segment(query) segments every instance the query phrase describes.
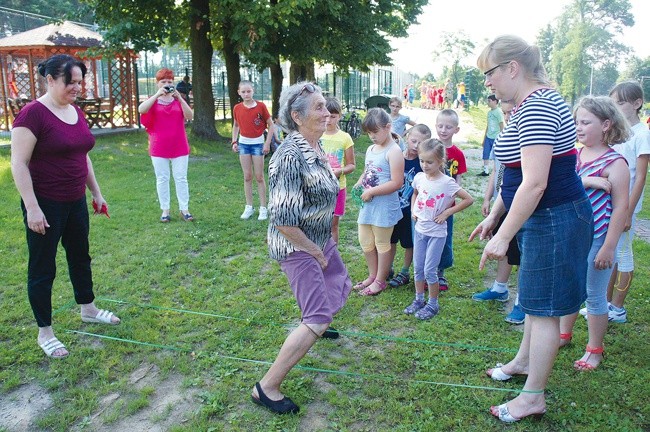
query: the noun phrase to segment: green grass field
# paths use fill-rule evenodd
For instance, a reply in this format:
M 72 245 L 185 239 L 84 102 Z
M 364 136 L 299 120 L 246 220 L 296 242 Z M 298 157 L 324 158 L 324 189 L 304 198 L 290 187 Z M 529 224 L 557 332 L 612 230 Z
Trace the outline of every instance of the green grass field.
M 283 390 L 303 408 L 298 416 L 275 416 L 250 402 L 250 390 L 272 362 L 290 327 L 299 323 L 299 311 L 279 266 L 267 256 L 265 222 L 238 219 L 244 204 L 241 169 L 227 142 L 207 142 L 191 137 L 192 151 L 189 174 L 193 223 L 182 222 L 176 212 L 170 224 L 160 224 L 154 174 L 147 152 L 145 132 L 101 137 L 91 155 L 104 196 L 109 203 L 111 218 L 91 217 L 91 249 L 97 306 L 113 310 L 123 321 L 115 327 L 81 323 L 73 298 L 62 249 L 53 294 L 55 332 L 72 354 L 62 361 L 47 360 L 36 343 L 36 328 L 26 294 L 26 245 L 18 195 L 11 179 L 9 148 L 0 148 L 0 253 L 3 261 L 0 270 L 0 431 L 27 430 L 55 430 L 286 431 L 499 431 L 505 428 L 487 412 L 490 406 L 510 400 L 523 385 L 523 379 L 498 384 L 485 376 L 484 369 L 510 359 L 519 344 L 522 329 L 505 323 L 503 304 L 473 302 L 470 295 L 485 288 L 493 279 L 493 262 L 485 273 L 477 270 L 482 244 L 465 241 L 480 219 L 481 195 L 470 209 L 457 216 L 455 224 L 455 266 L 447 274 L 452 289 L 441 296 L 441 314 L 425 323 L 401 314 L 412 298 L 413 286 L 389 290 L 371 299 L 353 294 L 333 324 L 344 334 L 338 341 L 320 340 L 287 378 Z M 629 323 L 612 325 L 606 339 L 606 359 L 599 369 L 590 373 L 573 371 L 573 361 L 581 357 L 587 338 L 584 319 L 577 322 L 573 343 L 560 351 L 547 390 L 548 414 L 539 422 L 527 420 L 507 428 L 513 431 L 646 431 L 650 429 L 648 325 L 650 321 L 649 243 L 635 241 L 636 275 L 627 303 Z M 365 277 L 365 264 L 356 236 L 356 207 L 351 201 L 341 225 L 341 252 L 354 282 Z M 357 171 L 349 177 L 349 186 L 357 180 L 368 139 L 357 140 Z M 14 406 L 28 418 L 22 422 L 6 415 Z M 480 189 L 485 179 L 469 175 L 469 183 Z M 20 399 L 27 391 L 29 404 Z M 41 402 L 41 410 L 29 408 Z

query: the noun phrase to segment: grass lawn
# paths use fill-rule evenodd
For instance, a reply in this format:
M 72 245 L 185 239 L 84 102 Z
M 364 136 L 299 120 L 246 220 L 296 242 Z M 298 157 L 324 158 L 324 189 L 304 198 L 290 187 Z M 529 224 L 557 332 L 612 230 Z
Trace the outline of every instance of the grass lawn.
M 11 178 L 8 148 L 0 148 L 0 252 L 3 261 L 0 270 L 0 431 L 26 430 L 315 431 L 500 431 L 504 427 L 487 412 L 490 406 L 510 400 L 523 385 L 523 378 L 500 384 L 487 378 L 483 370 L 513 357 L 521 337 L 521 328 L 504 323 L 504 304 L 473 302 L 470 296 L 490 284 L 494 275 L 493 262 L 485 273 L 477 270 L 482 244 L 464 240 L 480 220 L 481 197 L 455 220 L 455 266 L 447 274 L 452 289 L 441 296 L 441 314 L 425 323 L 401 313 L 412 299 L 413 286 L 390 290 L 370 299 L 353 294 L 333 325 L 344 333 L 340 340 L 320 340 L 287 378 L 283 390 L 302 407 L 299 415 L 278 417 L 251 403 L 249 395 L 253 384 L 262 377 L 288 332 L 299 320 L 299 311 L 279 266 L 267 256 L 265 222 L 238 219 L 244 204 L 241 169 L 227 142 L 215 143 L 190 137 L 192 148 L 189 176 L 194 223 L 183 223 L 176 212 L 170 224 L 160 224 L 154 174 L 147 152 L 145 132 L 101 137 L 91 155 L 112 218 L 91 217 L 91 249 L 97 306 L 113 310 L 123 321 L 115 327 L 81 323 L 74 303 L 62 249 L 58 259 L 58 275 L 53 290 L 54 330 L 72 354 L 66 360 L 47 360 L 36 344 L 36 329 L 25 289 L 27 250 L 18 194 Z M 527 420 L 508 428 L 513 431 L 641 431 L 650 429 L 648 325 L 650 321 L 650 244 L 635 242 L 637 272 L 627 303 L 629 323 L 612 325 L 606 339 L 606 359 L 596 372 L 574 372 L 572 365 L 582 355 L 587 338 L 585 321 L 578 320 L 572 344 L 559 353 L 547 390 L 548 414 L 539 422 Z M 365 262 L 356 238 L 356 208 L 351 200 L 341 226 L 341 252 L 354 282 L 365 277 Z M 357 171 L 348 178 L 350 187 L 357 179 L 368 139 L 357 139 Z M 469 189 L 480 189 L 485 179 L 468 175 Z

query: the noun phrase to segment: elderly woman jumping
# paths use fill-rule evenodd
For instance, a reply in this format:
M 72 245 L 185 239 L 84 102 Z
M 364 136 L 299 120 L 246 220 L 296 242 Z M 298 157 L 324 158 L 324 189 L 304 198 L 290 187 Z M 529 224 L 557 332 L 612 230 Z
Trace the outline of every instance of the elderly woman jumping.
M 301 360 L 319 337 L 338 337 L 338 333 L 328 329 L 334 315 L 344 306 L 351 289 L 351 282 L 331 235 L 332 221 L 339 185 L 320 143 L 320 138 L 325 131 L 329 115 L 324 98 L 319 87 L 310 83 L 298 83 L 283 91 L 280 100 L 280 120 L 289 132 L 282 144 L 269 163 L 269 216 L 268 240 L 270 256 L 278 261 L 289 282 L 301 312 L 301 323 L 286 339 L 275 361 L 264 377 L 255 386 L 251 395 L 254 402 L 276 413 L 296 413 L 300 409 L 292 400 L 281 393 L 280 387 L 288 372 Z

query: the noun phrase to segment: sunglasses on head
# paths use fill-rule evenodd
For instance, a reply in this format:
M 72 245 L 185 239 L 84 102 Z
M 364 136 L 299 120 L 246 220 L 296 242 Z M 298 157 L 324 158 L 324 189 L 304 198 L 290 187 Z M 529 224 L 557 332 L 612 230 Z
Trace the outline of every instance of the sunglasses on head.
M 308 83 L 302 87 L 300 91 L 293 96 L 288 102 L 288 106 L 291 107 L 293 103 L 297 100 L 297 98 L 301 95 L 306 91 L 309 93 L 313 93 L 316 92 L 316 88 L 314 84 Z

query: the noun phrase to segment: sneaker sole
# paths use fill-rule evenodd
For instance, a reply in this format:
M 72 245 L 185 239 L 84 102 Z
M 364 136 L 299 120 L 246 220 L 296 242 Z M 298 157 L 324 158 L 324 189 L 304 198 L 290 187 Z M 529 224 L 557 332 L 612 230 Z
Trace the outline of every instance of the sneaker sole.
M 526 321 L 524 320 L 518 320 L 506 317 L 504 320 L 508 323 L 518 325 L 522 324 Z
M 479 302 L 491 301 L 506 302 L 509 300 L 509 297 L 508 297 L 504 299 L 499 298 L 489 299 L 483 299 L 472 297 L 473 300 Z

